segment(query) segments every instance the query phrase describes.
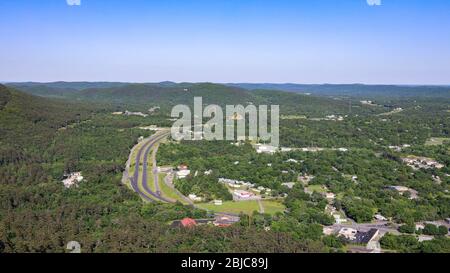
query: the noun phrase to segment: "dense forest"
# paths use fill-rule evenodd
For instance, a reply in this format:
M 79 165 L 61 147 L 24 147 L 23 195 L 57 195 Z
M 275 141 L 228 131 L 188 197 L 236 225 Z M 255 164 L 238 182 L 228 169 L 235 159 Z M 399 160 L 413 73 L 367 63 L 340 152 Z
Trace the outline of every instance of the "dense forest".
M 59 83 L 54 85 L 14 84 L 15 88 L 0 86 L 0 252 L 64 252 L 67 242 L 75 240 L 81 243 L 83 252 L 328 252 L 345 251 L 346 243 L 334 236 L 323 236 L 322 227 L 332 224 L 334 219 L 324 212 L 328 200 L 316 192 L 310 195 L 304 192 L 307 186 L 324 186 L 337 196 L 334 205 L 356 222 L 370 221 L 377 212 L 382 214 L 398 224 L 405 224 L 404 230 L 417 221 L 441 220 L 450 217 L 449 182 L 450 144 L 447 140 L 438 145 L 424 145 L 430 137 L 450 138 L 450 116 L 447 99 L 379 99 L 376 106 L 362 106 L 358 99 L 327 98 L 264 90 L 251 91 L 212 84 L 176 84 L 172 83 L 133 85 L 118 83 L 79 83 L 75 85 Z M 184 193 L 205 194 L 208 200 L 218 198 L 229 200 L 231 194 L 216 180 L 221 177 L 248 181 L 272 189 L 272 196 L 287 195 L 283 202 L 287 212 L 271 215 L 265 214 L 241 215 L 241 222 L 229 228 L 220 229 L 208 226 L 191 229 L 168 229 L 169 221 L 189 217 L 198 218 L 207 217 L 205 211 L 180 204 L 143 203 L 135 193 L 121 183 L 122 173 L 131 148 L 136 144 L 140 136 L 147 136 L 152 133 L 138 127 L 150 125 L 170 127 L 168 108 L 175 103 L 192 103 L 194 96 L 204 96 L 204 103 L 282 104 L 282 114 L 294 116 L 281 120 L 281 146 L 294 148 L 323 147 L 325 151 L 314 153 L 298 150 L 270 155 L 256 153 L 250 142 L 237 146 L 227 141 L 168 142 L 159 148 L 158 164 L 175 166 L 186 163 L 193 173 L 211 170 L 212 176 L 190 177 L 176 186 Z M 449 239 L 429 226 L 425 232 L 437 235 L 434 240 L 421 243 L 413 235 L 401 236 L 386 235 L 380 244 L 387 250 L 409 252 L 450 252 Z M 440 169 L 421 169 L 413 171 L 400 159 L 409 155 L 430 157 L 445 165 Z M 85 179 L 78 187 L 66 189 L 61 182 L 64 174 L 81 170 Z M 162 110 L 146 117 L 111 115 L 113 111 L 130 110 L 146 111 L 157 104 Z M 405 186 L 418 192 L 419 199 L 411 199 L 387 188 L 394 185 Z M 315 177 L 306 185 L 298 183 L 291 189 L 281 184 L 288 182 L 297 182 L 298 176 L 307 174 Z M 343 121 L 321 120 L 328 115 L 345 115 Z M 401 150 L 389 149 L 389 145 L 409 145 Z M 399 107 L 405 110 L 399 113 L 383 115 Z M 331 148 L 345 148 L 349 150 L 341 151 Z

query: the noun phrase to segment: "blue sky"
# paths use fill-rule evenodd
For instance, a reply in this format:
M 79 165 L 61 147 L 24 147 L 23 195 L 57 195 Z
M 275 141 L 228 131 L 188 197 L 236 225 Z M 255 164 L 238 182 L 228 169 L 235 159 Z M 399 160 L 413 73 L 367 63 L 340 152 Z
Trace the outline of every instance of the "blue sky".
M 335 83 L 450 84 L 450 0 L 382 0 L 381 6 L 370 6 L 363 0 L 177 0 L 81 0 L 81 6 L 68 6 L 65 0 L 0 0 L 0 81 L 122 81 L 143 82 L 170 81 L 256 82 Z

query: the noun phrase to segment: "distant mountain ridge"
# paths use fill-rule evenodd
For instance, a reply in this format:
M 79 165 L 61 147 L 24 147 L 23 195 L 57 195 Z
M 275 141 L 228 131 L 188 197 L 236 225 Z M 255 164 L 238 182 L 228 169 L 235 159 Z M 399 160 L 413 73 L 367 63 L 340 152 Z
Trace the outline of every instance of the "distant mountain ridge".
M 386 97 L 431 97 L 450 98 L 450 86 L 417 85 L 377 85 L 355 84 L 304 84 L 286 83 L 282 84 L 272 83 L 230 83 L 224 84 L 202 83 L 178 83 L 167 81 L 156 83 L 138 83 L 116 82 L 62 82 L 39 83 L 37 82 L 26 82 L 8 83 L 5 85 L 15 87 L 25 92 L 35 95 L 49 97 L 62 97 L 67 96 L 67 93 L 77 94 L 78 91 L 82 91 L 88 89 L 124 88 L 128 86 L 147 86 L 157 88 L 181 88 L 181 89 L 198 86 L 211 85 L 220 85 L 252 91 L 255 90 L 265 90 L 282 91 L 295 93 L 308 94 L 319 96 L 341 96 L 365 98 Z
M 354 84 L 296 84 L 288 83 L 284 84 L 262 83 L 230 83 L 225 85 L 243 88 L 249 90 L 256 90 L 260 89 L 271 90 L 277 90 L 298 93 L 308 93 L 313 95 L 328 96 L 339 96 L 362 97 L 437 97 L 450 98 L 450 86 L 437 86 L 425 85 L 421 86 L 409 85 L 376 85 Z

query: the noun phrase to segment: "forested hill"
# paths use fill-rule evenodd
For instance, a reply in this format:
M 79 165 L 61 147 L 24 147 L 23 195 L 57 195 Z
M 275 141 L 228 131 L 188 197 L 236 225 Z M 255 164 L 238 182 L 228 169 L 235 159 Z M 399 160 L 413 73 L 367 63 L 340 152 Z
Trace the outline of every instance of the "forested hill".
M 78 94 L 78 98 L 105 102 L 129 104 L 165 104 L 169 105 L 184 104 L 192 104 L 194 97 L 202 97 L 204 103 L 213 104 L 235 104 L 249 102 L 257 103 L 255 96 L 248 91 L 244 89 L 209 83 L 203 83 L 199 84 L 184 84 L 164 86 L 165 85 L 137 84 L 132 84 L 120 87 L 110 88 L 85 89 Z
M 250 90 L 256 90 L 260 89 L 271 90 L 278 90 L 299 93 L 309 93 L 313 95 L 324 96 L 346 96 L 368 98 L 377 98 L 381 97 L 398 98 L 424 97 L 433 98 L 445 98 L 450 99 L 450 86 L 423 86 L 401 85 L 375 85 L 353 84 L 289 84 L 280 84 L 264 83 L 260 84 L 248 83 L 232 83 L 226 85 L 230 86 L 244 88 Z
M 151 107 L 158 105 L 167 113 L 173 105 L 182 104 L 192 105 L 195 97 L 203 97 L 203 104 L 234 105 L 239 104 L 246 105 L 253 104 L 280 105 L 281 113 L 322 117 L 328 114 L 336 114 L 345 115 L 351 112 L 355 114 L 370 113 L 384 110 L 380 108 L 354 108 L 350 110 L 350 101 L 341 99 L 315 96 L 310 96 L 288 92 L 269 90 L 250 91 L 242 88 L 210 83 L 179 83 L 166 82 L 155 84 L 137 84 L 117 85 L 112 87 L 92 88 L 78 90 L 80 83 L 50 84 L 16 84 L 17 88 L 27 93 L 47 97 L 55 97 L 69 99 L 73 101 L 96 102 L 113 106 L 118 110 L 137 110 L 145 112 Z M 91 86 L 106 86 L 99 83 L 92 83 Z
M 38 149 L 47 146 L 53 137 L 57 130 L 77 121 L 86 118 L 92 110 L 87 105 L 75 104 L 65 101 L 38 97 L 26 94 L 11 88 L 0 85 L 0 145 L 3 147 L 13 147 L 21 149 Z

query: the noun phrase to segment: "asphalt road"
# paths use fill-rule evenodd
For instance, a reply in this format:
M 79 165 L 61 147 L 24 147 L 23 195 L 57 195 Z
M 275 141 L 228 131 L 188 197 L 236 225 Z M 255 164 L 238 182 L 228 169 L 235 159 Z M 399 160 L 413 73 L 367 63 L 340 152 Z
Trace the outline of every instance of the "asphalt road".
M 147 201 L 152 202 L 156 200 L 167 202 L 172 202 L 169 200 L 152 191 L 148 185 L 147 171 L 148 153 L 157 142 L 164 138 L 168 136 L 168 133 L 161 134 L 155 135 L 151 137 L 147 141 L 139 150 L 136 156 L 135 161 L 135 168 L 133 177 L 130 177 L 131 185 L 134 191 L 138 193 L 141 197 Z M 143 152 L 144 153 L 143 166 L 142 182 L 144 191 L 141 190 L 138 185 L 139 174 L 140 160 Z M 150 194 L 153 198 L 149 197 Z M 156 172 L 156 177 L 158 176 Z
M 144 155 L 143 164 L 143 170 L 142 183 L 145 191 L 149 193 L 154 197 L 160 200 L 161 201 L 170 203 L 174 200 L 170 200 L 161 196 L 161 192 L 159 190 L 159 185 L 156 193 L 151 190 L 148 183 L 147 171 L 148 167 L 148 156 L 155 143 L 164 138 L 168 135 L 167 133 L 160 136 L 155 137 L 154 141 L 150 142 L 150 144 L 146 147 Z M 158 182 L 158 173 L 155 165 L 156 161 L 153 157 L 153 172 L 155 184 L 159 183 Z
M 379 221 L 381 222 L 373 223 L 363 223 L 359 224 L 355 223 L 347 224 L 335 224 L 331 226 L 335 231 L 339 231 L 341 228 L 348 227 L 356 229 L 360 231 L 367 231 L 373 228 L 378 229 L 383 233 L 390 232 L 395 234 L 398 233 L 397 227 L 388 225 L 390 223 L 386 221 Z

